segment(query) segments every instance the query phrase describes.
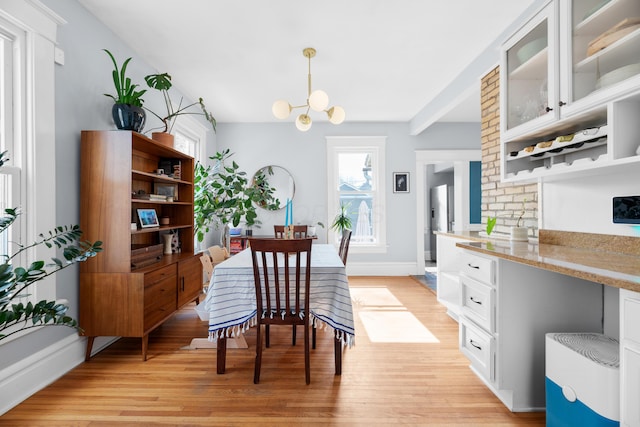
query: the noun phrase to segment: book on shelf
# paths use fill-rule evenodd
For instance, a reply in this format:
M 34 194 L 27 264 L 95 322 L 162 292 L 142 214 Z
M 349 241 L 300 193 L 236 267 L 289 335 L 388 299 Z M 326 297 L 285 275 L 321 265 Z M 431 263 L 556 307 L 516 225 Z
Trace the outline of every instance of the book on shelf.
M 167 196 L 163 195 L 153 194 L 146 194 L 148 193 L 140 194 L 136 193 L 131 196 L 135 199 L 145 200 L 160 201 L 167 201 Z

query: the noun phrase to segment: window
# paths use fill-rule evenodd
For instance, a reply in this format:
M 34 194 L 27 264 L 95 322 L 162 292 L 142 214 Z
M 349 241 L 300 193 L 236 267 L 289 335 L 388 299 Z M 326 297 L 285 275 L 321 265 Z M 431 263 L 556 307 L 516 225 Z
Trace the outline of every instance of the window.
M 352 234 L 350 246 L 350 251 L 357 252 L 386 252 L 385 175 L 384 157 L 386 137 L 327 137 L 328 153 L 327 157 L 328 171 L 328 218 L 330 223 L 339 211 L 341 205 L 345 206 L 352 223 Z M 340 236 L 336 231 L 333 243 L 338 243 Z
M 39 233 L 54 229 L 56 225 L 55 209 L 50 209 L 56 202 L 55 181 L 55 163 L 50 161 L 55 157 L 54 55 L 57 26 L 65 21 L 38 2 L 5 2 L 0 8 L 0 126 L 0 151 L 8 151 L 9 162 L 0 168 L 0 209 L 19 207 L 22 213 L 17 222 L 12 225 L 9 237 L 6 232 L 2 237 L 22 243 L 35 241 Z M 48 260 L 55 255 L 55 250 L 44 247 L 40 247 L 24 252 L 17 264 L 26 265 L 36 260 Z M 55 275 L 47 278 L 45 283 L 37 288 L 29 290 L 32 299 L 56 299 Z M 11 251 L 13 245 L 0 241 L 0 252 L 5 254 Z
M 179 121 L 176 121 L 174 128 L 174 148 L 179 151 L 191 156 L 202 163 L 203 163 L 206 158 L 206 128 L 196 120 L 190 117 L 181 116 Z

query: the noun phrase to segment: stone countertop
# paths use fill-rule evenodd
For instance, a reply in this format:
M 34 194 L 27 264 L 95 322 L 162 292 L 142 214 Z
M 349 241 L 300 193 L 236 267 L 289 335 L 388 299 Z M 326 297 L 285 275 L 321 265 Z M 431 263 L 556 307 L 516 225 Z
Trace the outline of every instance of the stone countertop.
M 539 230 L 539 242 L 519 242 L 483 237 L 476 232 L 445 233 L 450 236 L 470 240 L 466 242 L 458 242 L 456 246 L 469 250 L 552 271 L 615 287 L 640 292 L 640 238 L 636 237 L 618 236 L 545 230 Z

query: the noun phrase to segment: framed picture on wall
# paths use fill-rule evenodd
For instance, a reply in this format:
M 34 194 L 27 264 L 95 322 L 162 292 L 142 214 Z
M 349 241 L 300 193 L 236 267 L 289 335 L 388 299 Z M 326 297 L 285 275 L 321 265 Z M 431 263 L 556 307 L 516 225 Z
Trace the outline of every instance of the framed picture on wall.
M 409 193 L 409 172 L 394 172 L 393 175 L 394 193 Z

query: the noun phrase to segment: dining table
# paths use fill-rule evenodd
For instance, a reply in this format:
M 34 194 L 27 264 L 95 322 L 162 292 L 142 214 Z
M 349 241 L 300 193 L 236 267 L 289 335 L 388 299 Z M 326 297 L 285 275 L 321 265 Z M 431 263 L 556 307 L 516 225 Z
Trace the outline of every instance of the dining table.
M 257 323 L 257 312 L 253 265 L 250 246 L 215 266 L 209 285 L 204 303 L 204 309 L 209 315 L 209 341 L 217 341 L 217 374 L 225 373 L 227 338 L 237 337 Z M 336 250 L 335 245 L 314 243 L 311 252 L 311 269 L 309 302 L 310 322 L 317 329 L 332 328 L 334 336 L 335 373 L 340 376 L 342 369 L 342 356 L 343 348 L 352 346 L 355 341 L 353 310 L 346 269 Z M 295 268 L 295 258 L 289 263 L 292 275 Z M 306 259 L 301 259 L 302 267 L 306 267 Z M 283 264 L 279 263 L 281 269 Z

